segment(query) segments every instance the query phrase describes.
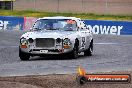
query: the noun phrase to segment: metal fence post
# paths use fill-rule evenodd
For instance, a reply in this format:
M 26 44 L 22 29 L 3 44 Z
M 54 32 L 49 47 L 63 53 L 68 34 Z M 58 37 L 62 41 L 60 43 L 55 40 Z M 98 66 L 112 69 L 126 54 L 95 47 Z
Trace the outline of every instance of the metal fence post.
M 84 9 L 83 2 L 85 1 L 82 0 L 82 14 Z
M 36 0 L 34 0 L 34 11 L 36 11 Z
M 58 0 L 57 7 L 57 13 L 59 13 L 59 10 L 60 6 L 59 8 L 60 1 Z
M 11 11 L 13 11 L 13 0 L 11 0 Z
M 105 0 L 105 14 L 109 14 L 107 13 L 108 7 L 108 0 Z

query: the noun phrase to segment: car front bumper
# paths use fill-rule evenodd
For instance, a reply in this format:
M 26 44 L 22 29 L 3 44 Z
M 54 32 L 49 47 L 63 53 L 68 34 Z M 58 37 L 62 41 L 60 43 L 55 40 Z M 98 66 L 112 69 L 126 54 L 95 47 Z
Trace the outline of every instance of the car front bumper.
M 47 55 L 45 54 L 50 55 L 54 54 L 54 55 L 67 53 L 72 51 L 71 47 L 70 49 L 31 49 L 25 48 L 27 49 L 23 48 L 20 48 L 21 51 L 28 54 L 33 55 Z

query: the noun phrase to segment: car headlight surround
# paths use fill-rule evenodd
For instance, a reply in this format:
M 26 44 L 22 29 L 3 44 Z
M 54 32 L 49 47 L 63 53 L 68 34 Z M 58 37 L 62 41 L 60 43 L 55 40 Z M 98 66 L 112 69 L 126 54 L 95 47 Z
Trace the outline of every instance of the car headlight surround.
M 20 44 L 23 45 L 27 45 L 27 41 L 26 38 L 21 38 L 20 40 Z
M 58 38 L 56 40 L 57 45 L 58 43 L 59 45 L 62 41 L 62 39 Z
M 29 38 L 28 41 L 29 43 L 33 43 L 35 41 L 31 38 Z
M 66 38 L 63 40 L 63 44 L 66 45 L 70 45 L 70 39 Z
M 64 49 L 68 49 L 71 48 L 71 43 L 69 38 L 65 38 L 63 41 L 63 47 Z

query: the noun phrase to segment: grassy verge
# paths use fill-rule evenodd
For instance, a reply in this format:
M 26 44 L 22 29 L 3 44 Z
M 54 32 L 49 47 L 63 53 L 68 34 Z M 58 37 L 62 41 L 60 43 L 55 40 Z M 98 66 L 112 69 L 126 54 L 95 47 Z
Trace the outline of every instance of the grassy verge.
M 24 17 L 22 16 L 31 17 L 39 17 L 54 16 L 71 16 L 78 17 L 82 19 L 86 19 L 101 20 L 116 20 L 123 21 L 121 20 L 126 21 L 132 21 L 132 15 L 125 16 L 123 15 L 99 15 L 93 14 L 79 13 L 60 13 L 46 12 L 31 11 L 12 11 L 4 10 L 0 10 L 0 16 L 15 16 Z

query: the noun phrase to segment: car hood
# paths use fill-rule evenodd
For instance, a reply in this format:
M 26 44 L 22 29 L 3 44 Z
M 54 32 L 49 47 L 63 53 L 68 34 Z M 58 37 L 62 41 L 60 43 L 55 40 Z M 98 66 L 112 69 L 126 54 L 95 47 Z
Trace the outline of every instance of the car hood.
M 31 38 L 35 39 L 38 38 L 56 38 L 54 39 L 61 38 L 68 38 L 75 35 L 77 33 L 74 31 L 35 31 L 31 32 L 28 32 L 22 35 L 21 37 L 28 38 L 26 39 Z

